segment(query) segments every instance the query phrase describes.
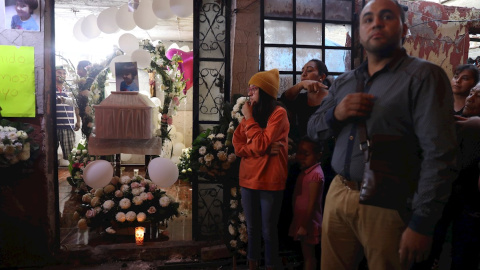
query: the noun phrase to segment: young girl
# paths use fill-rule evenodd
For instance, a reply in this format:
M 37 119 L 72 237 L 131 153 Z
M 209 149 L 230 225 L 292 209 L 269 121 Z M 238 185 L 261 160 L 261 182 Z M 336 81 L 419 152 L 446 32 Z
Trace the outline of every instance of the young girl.
M 321 208 L 322 200 L 322 192 L 324 181 L 324 175 L 321 167 L 319 161 L 321 157 L 321 146 L 317 144 L 308 137 L 302 137 L 297 147 L 296 159 L 302 171 L 297 179 L 293 197 L 293 202 L 294 216 L 290 228 L 289 235 L 296 240 L 301 242 L 301 246 L 304 259 L 304 270 L 316 269 L 315 245 L 319 243 L 321 234 L 322 212 Z
M 266 269 L 273 269 L 281 264 L 278 254 L 278 233 L 277 226 L 287 175 L 288 141 L 289 123 L 286 110 L 276 101 L 279 85 L 279 73 L 277 68 L 269 71 L 259 72 L 250 78 L 248 93 L 249 101 L 242 106 L 242 111 L 244 118 L 236 129 L 232 140 L 235 150 L 235 154 L 241 158 L 239 177 L 239 183 L 241 187 L 242 203 L 246 219 L 248 236 L 248 253 L 249 269 L 258 269 L 258 262 L 261 258 L 261 241 L 263 236 L 265 247 L 265 263 Z
M 11 25 L 11 29 L 17 29 L 26 30 L 39 31 L 39 26 L 35 20 L 32 16 L 34 10 L 38 8 L 38 0 L 17 0 L 15 8 L 17 15 L 12 16 Z

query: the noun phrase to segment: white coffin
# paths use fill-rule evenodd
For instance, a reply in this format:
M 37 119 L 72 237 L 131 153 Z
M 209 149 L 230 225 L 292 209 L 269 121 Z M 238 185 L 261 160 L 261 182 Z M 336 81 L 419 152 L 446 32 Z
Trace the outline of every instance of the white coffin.
M 94 105 L 95 113 L 95 136 L 100 139 L 151 139 L 154 135 L 155 130 L 158 122 L 158 112 L 154 111 L 156 107 L 152 101 L 146 96 L 137 92 L 112 92 L 109 96 L 98 105 Z

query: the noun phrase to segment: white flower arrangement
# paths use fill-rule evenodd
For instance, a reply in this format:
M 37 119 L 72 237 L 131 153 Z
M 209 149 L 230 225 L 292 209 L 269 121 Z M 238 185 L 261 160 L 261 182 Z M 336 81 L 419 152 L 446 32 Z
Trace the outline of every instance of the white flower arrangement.
M 108 229 L 110 234 L 115 233 L 116 229 L 122 227 L 136 226 L 140 223 L 149 222 L 163 222 L 174 217 L 179 215 L 178 209 L 179 203 L 175 201 L 149 179 L 145 179 L 141 176 L 134 177 L 124 176 L 121 178 L 112 178 L 112 183 L 103 188 L 97 189 L 92 189 L 87 193 L 82 196 L 82 209 L 77 212 L 75 216 L 85 220 L 88 227 L 103 227 Z M 111 190 L 109 186 L 113 186 L 115 190 Z
M 8 167 L 17 163 L 22 162 L 28 161 L 30 159 L 32 150 L 30 142 L 31 140 L 28 135 L 28 133 L 34 130 L 28 125 L 9 121 L 5 119 L 1 119 L 1 113 L 0 115 L 0 167 Z
M 232 122 L 230 123 L 230 127 L 234 129 L 243 119 L 244 117 L 241 111 L 243 104 L 244 104 L 248 101 L 248 97 L 239 97 L 236 102 L 236 103 L 233 107 L 231 114 Z
M 153 45 L 150 40 L 143 40 L 141 44 L 144 49 L 149 51 L 151 56 L 151 62 L 148 72 L 155 72 L 161 83 L 158 88 L 159 91 L 163 91 L 165 95 L 164 103 L 160 110 L 161 117 L 159 118 L 160 122 L 160 131 L 155 133 L 162 138 L 162 144 L 165 139 L 170 139 L 170 130 L 168 126 L 172 125 L 173 120 L 172 116 L 176 115 L 177 108 L 180 104 L 180 101 L 186 98 L 186 82 L 179 68 L 179 64 L 183 61 L 180 55 L 174 55 L 170 60 L 166 56 L 166 49 L 163 43 L 159 41 L 156 45 Z
M 246 256 L 246 252 L 248 239 L 246 223 L 245 216 L 240 202 L 241 200 L 240 196 L 239 187 L 232 187 L 230 190 L 231 199 L 230 200 L 230 215 L 228 223 L 228 230 L 230 237 L 227 242 L 232 252 L 237 255 Z
M 227 136 L 222 133 L 216 133 L 208 129 L 207 131 L 203 132 L 197 137 L 193 143 L 192 151 L 190 157 L 192 168 L 204 173 L 207 177 L 226 176 L 232 164 L 237 160 L 233 150 L 233 146 L 228 146 L 226 142 Z
M 67 179 L 68 183 L 73 187 L 75 187 L 77 192 L 84 194 L 88 191 L 88 188 L 84 181 L 82 176 L 84 168 L 91 162 L 95 160 L 95 156 L 90 156 L 87 149 L 87 145 L 85 140 L 81 140 L 75 148 L 74 147 L 68 157 L 69 163 L 69 169 L 70 175 Z

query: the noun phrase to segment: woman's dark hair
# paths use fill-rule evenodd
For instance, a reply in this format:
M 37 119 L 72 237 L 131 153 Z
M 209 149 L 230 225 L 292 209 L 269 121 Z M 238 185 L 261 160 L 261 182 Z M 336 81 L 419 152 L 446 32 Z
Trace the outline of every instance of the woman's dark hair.
M 466 65 L 460 65 L 455 69 L 455 73 L 454 74 L 456 75 L 466 70 L 469 70 L 473 76 L 475 82 L 474 85 L 475 85 L 479 82 L 480 78 L 480 74 L 478 68 L 474 65 L 468 64 L 464 64 Z
M 327 67 L 324 63 L 324 62 L 318 59 L 312 59 L 307 62 L 314 62 L 320 75 L 325 75 L 325 77 L 324 84 L 329 87 L 331 86 L 331 82 L 327 77 L 329 76 L 329 72 Z
M 253 106 L 252 113 L 254 120 L 261 126 L 259 127 L 265 128 L 267 125 L 268 120 L 271 114 L 277 106 L 281 106 L 283 107 L 282 103 L 279 102 L 274 98 L 265 92 L 260 87 L 259 89 L 259 99 L 257 103 Z

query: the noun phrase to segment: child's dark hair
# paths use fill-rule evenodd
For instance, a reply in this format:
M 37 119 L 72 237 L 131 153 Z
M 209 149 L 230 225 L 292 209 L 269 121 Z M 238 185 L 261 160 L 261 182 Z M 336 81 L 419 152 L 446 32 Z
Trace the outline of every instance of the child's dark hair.
M 465 65 L 460 65 L 456 67 L 454 74 L 456 75 L 466 70 L 469 70 L 473 76 L 475 84 L 475 85 L 479 82 L 480 78 L 480 74 L 478 69 L 475 65 L 469 64 L 463 64 Z
M 298 142 L 297 145 L 301 143 L 301 142 L 305 142 L 313 144 L 314 147 L 313 150 L 316 153 L 322 153 L 323 151 L 323 144 L 321 144 L 315 141 L 308 136 L 306 135 L 302 137 L 301 137 Z
M 16 2 L 20 3 L 24 3 L 25 4 L 29 7 L 30 13 L 31 14 L 33 14 L 34 10 L 37 9 L 39 4 L 38 5 L 38 0 L 17 0 Z
M 274 98 L 268 94 L 263 90 L 260 87 L 258 91 L 259 97 L 259 99 L 257 103 L 253 107 L 252 111 L 252 115 L 254 119 L 260 126 L 260 127 L 265 128 L 267 125 L 268 120 L 271 114 L 277 106 L 281 106 L 284 107 L 283 104 L 279 102 Z
M 137 67 L 133 64 L 127 63 L 129 64 L 124 65 L 122 70 L 122 74 L 132 74 L 133 76 L 137 76 L 138 74 Z

